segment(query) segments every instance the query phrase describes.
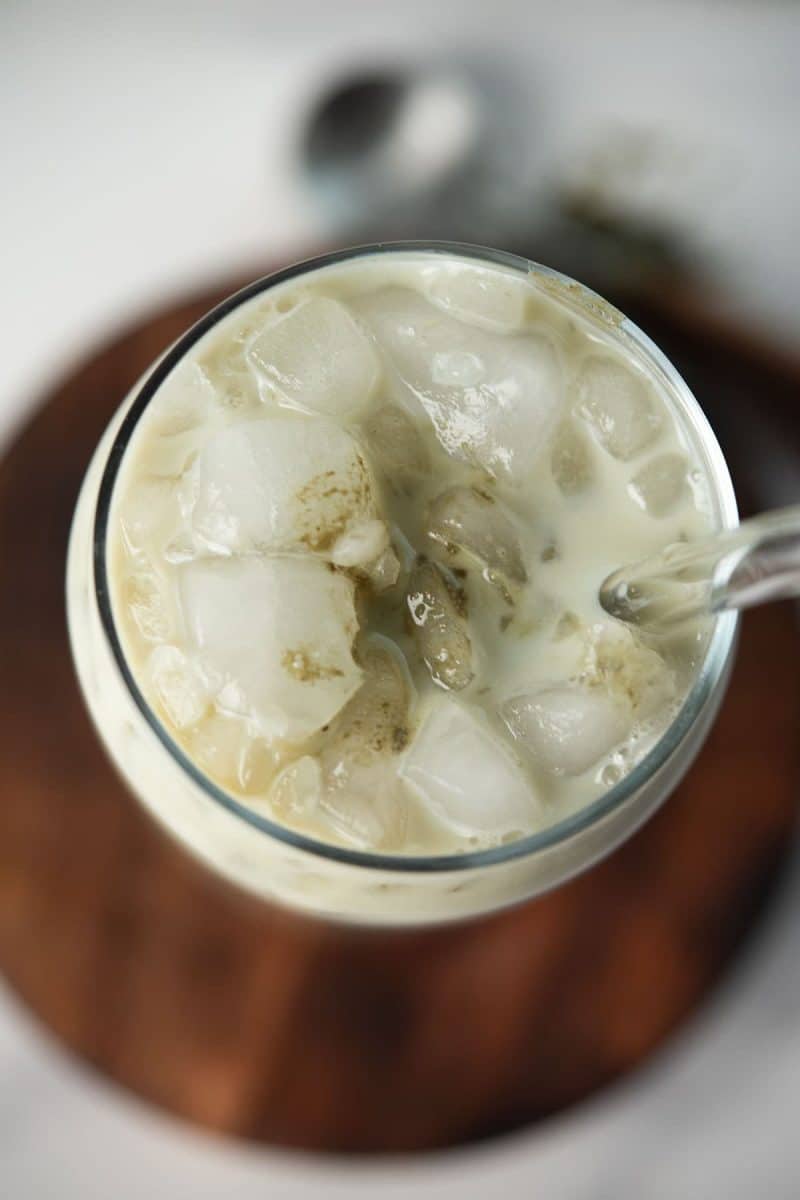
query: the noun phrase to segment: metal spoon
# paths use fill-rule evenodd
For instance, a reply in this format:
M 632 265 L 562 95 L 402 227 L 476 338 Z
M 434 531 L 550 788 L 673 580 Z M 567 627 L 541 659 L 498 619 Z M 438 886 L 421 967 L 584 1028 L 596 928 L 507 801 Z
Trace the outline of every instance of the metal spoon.
M 387 212 L 401 212 L 410 205 L 416 212 L 479 158 L 484 129 L 484 105 L 470 73 L 448 64 L 430 65 L 423 68 L 399 67 L 346 79 L 321 98 L 309 119 L 300 150 L 300 162 L 329 219 L 340 225 L 357 226 Z

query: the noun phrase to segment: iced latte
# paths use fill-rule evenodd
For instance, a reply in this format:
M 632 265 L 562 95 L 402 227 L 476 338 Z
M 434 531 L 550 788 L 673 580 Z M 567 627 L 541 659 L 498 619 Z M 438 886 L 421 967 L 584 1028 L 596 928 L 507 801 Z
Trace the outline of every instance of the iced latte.
M 289 845 L 330 845 L 332 859 L 448 860 L 503 853 L 590 810 L 652 755 L 686 704 L 708 657 L 713 629 L 701 625 L 654 641 L 606 615 L 598 603 L 598 585 L 619 564 L 648 556 L 670 542 L 694 540 L 734 516 L 729 495 L 714 474 L 698 413 L 687 411 L 669 375 L 634 342 L 616 310 L 558 277 L 485 256 L 398 248 L 335 258 L 253 292 L 166 361 L 128 432 L 102 522 L 107 618 L 139 709 L 199 785 L 256 824 L 286 830 Z M 147 802 L 171 825 L 169 784 Z

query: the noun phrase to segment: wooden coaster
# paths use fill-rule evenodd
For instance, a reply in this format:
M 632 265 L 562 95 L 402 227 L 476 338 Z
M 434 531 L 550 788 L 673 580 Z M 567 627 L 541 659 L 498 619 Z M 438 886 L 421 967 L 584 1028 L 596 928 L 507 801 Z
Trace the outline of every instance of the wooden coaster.
M 261 905 L 223 884 L 167 840 L 126 793 L 100 749 L 76 689 L 67 643 L 62 596 L 67 531 L 81 477 L 101 430 L 130 385 L 158 353 L 216 300 L 207 296 L 141 323 L 90 359 L 47 398 L 0 466 L 0 549 L 5 584 L 0 593 L 3 710 L 0 733 L 0 966 L 14 989 L 65 1044 L 105 1074 L 155 1104 L 215 1130 L 277 1144 L 352 1151 L 411 1150 L 466 1142 L 543 1118 L 633 1069 L 699 1004 L 748 931 L 788 847 L 794 819 L 796 730 L 800 727 L 800 649 L 790 609 L 769 608 L 747 618 L 729 700 L 692 774 L 655 819 L 604 864 L 547 897 L 491 919 L 442 930 L 381 934 L 326 927 Z M 739 387 L 761 397 L 766 420 L 785 418 L 798 393 L 796 378 L 729 353 L 720 372 L 713 343 L 663 323 L 656 334 L 723 417 Z M 783 440 L 800 456 L 795 433 Z

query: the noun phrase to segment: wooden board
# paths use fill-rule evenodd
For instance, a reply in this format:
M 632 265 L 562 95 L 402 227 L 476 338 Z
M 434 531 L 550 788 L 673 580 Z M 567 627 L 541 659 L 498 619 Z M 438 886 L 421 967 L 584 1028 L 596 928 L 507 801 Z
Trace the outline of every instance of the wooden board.
M 68 526 L 81 476 L 101 430 L 128 387 L 153 358 L 216 298 L 209 295 L 144 321 L 96 354 L 52 392 L 9 450 L 0 468 L 2 720 L 0 724 L 0 970 L 32 1010 L 73 1052 L 140 1096 L 207 1127 L 260 1141 L 348 1151 L 414 1150 L 478 1139 L 542 1118 L 579 1100 L 639 1065 L 701 1001 L 752 926 L 789 844 L 795 814 L 797 729 L 800 725 L 800 649 L 790 609 L 773 607 L 748 618 L 730 696 L 705 750 L 686 782 L 653 821 L 613 857 L 571 885 L 513 912 L 446 930 L 378 934 L 326 927 L 256 903 L 218 881 L 158 832 L 126 793 L 99 748 L 78 695 L 68 651 L 63 608 L 63 573 Z M 798 389 L 794 376 L 682 332 L 675 322 L 651 312 L 649 322 L 725 427 L 741 395 L 759 395 L 762 421 L 788 421 L 782 440 L 800 458 L 792 420 Z

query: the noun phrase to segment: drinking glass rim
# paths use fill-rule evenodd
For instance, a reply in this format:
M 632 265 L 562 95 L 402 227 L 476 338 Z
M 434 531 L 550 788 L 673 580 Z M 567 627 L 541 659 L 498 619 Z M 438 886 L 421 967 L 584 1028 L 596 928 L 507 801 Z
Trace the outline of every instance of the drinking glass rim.
M 660 348 L 637 326 L 600 295 L 563 273 L 512 253 L 469 243 L 416 240 L 359 245 L 308 258 L 255 280 L 222 301 L 190 327 L 155 364 L 141 384 L 116 433 L 104 467 L 97 498 L 93 532 L 93 559 L 95 592 L 102 628 L 124 683 L 141 715 L 172 759 L 209 798 L 259 832 L 291 848 L 341 864 L 403 874 L 453 872 L 501 865 L 556 848 L 596 825 L 621 808 L 636 791 L 663 766 L 684 739 L 721 678 L 735 640 L 739 614 L 727 612 L 717 615 L 702 664 L 677 714 L 649 752 L 624 778 L 585 807 L 541 830 L 505 844 L 482 850 L 432 855 L 387 854 L 338 846 L 290 829 L 249 808 L 205 775 L 174 739 L 145 698 L 129 666 L 113 614 L 107 566 L 109 520 L 115 485 L 126 449 L 142 415 L 166 378 L 199 340 L 228 315 L 259 294 L 310 271 L 374 255 L 389 254 L 433 254 L 499 265 L 526 275 L 534 274 L 558 284 L 561 302 L 579 301 L 597 317 L 611 318 L 618 332 L 624 334 L 664 376 L 678 397 L 709 461 L 722 528 L 733 528 L 739 521 L 732 481 L 715 434 L 688 385 Z

